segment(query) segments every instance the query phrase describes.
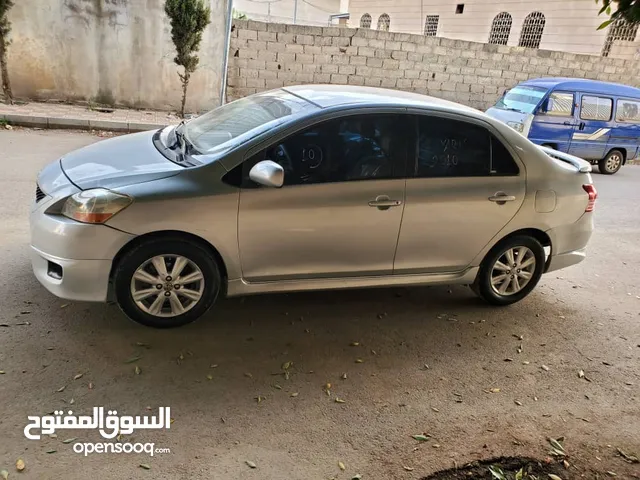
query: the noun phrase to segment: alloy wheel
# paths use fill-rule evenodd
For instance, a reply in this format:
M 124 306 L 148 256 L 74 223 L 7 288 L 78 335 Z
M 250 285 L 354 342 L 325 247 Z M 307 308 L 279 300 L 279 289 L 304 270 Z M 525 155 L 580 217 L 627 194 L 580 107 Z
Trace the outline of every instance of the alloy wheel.
M 203 296 L 205 285 L 204 274 L 196 263 L 184 256 L 167 254 L 152 257 L 140 265 L 134 273 L 131 280 L 130 291 L 133 300 L 140 310 L 148 314 L 158 317 L 173 317 L 184 314 L 195 306 Z
M 532 250 L 525 246 L 518 246 L 507 249 L 497 260 L 491 270 L 491 286 L 495 293 L 504 296 L 513 295 L 523 290 L 532 278 L 536 267 L 536 259 Z
M 609 171 L 616 171 L 620 166 L 622 162 L 622 158 L 620 154 L 616 153 L 613 153 L 607 158 L 606 163 L 606 169 Z

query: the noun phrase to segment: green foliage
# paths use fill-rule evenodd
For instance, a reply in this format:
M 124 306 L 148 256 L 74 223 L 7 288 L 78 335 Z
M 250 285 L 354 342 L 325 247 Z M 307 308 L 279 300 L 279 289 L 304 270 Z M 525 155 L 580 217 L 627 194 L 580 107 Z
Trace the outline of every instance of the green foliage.
M 9 38 L 9 34 L 11 30 L 11 25 L 7 14 L 14 4 L 12 0 L 0 0 L 0 74 L 2 86 L 2 89 L 6 102 L 11 104 L 13 101 L 11 86 L 8 72 L 7 59 L 7 49 L 10 43 Z
M 177 52 L 174 62 L 184 68 L 184 74 L 178 74 L 183 85 L 183 94 L 180 115 L 184 117 L 187 89 L 191 75 L 197 68 L 199 61 L 198 52 L 202 38 L 203 32 L 210 22 L 210 8 L 206 6 L 203 0 L 165 0 L 165 11 L 170 20 L 172 39 Z
M 0 0 L 0 39 L 5 42 L 6 46 L 8 43 L 8 35 L 11 29 L 10 23 L 8 19 L 8 11 L 12 8 L 14 4 L 12 0 Z
M 177 54 L 174 60 L 176 64 L 185 68 L 185 72 L 192 73 L 196 70 L 200 58 L 195 54 L 199 49 L 202 38 L 203 31 L 210 22 L 210 8 L 206 7 L 203 0 L 166 0 L 165 7 L 165 11 L 170 20 L 172 40 L 176 48 Z
M 602 23 L 598 28 L 598 30 L 603 29 L 616 20 L 621 19 L 631 24 L 636 24 L 640 23 L 640 0 L 596 0 L 597 4 L 602 3 L 602 6 L 599 12 L 599 15 L 605 13 L 606 15 L 610 15 L 610 18 Z

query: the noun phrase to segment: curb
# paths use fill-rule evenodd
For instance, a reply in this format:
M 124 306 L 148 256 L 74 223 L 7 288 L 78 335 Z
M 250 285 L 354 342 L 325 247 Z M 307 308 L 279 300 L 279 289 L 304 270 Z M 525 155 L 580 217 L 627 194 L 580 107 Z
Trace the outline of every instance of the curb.
M 4 120 L 10 124 L 16 126 L 33 127 L 49 129 L 68 129 L 91 130 L 97 130 L 127 133 L 131 133 L 152 130 L 156 130 L 169 124 L 142 123 L 140 122 L 126 122 L 106 120 L 95 120 L 72 118 L 65 118 L 34 116 L 14 114 L 4 114 L 0 113 L 0 120 Z

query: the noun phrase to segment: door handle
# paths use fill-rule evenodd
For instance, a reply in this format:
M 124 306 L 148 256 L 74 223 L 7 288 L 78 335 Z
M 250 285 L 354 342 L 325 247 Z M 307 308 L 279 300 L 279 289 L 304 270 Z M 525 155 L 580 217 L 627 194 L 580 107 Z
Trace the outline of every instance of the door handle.
M 401 205 L 403 201 L 397 200 L 393 200 L 389 197 L 385 195 L 377 196 L 374 201 L 369 201 L 368 204 L 371 207 L 375 207 L 381 210 L 387 210 L 392 207 L 396 207 Z
M 490 196 L 488 199 L 489 201 L 497 203 L 499 205 L 503 205 L 507 202 L 516 200 L 516 196 L 506 195 L 505 193 L 501 192 L 497 192 L 494 196 Z
M 584 123 L 586 122 L 580 122 L 579 126 L 579 130 L 584 130 L 586 124 Z
M 564 120 L 563 125 L 568 126 L 573 124 L 569 121 L 565 121 Z

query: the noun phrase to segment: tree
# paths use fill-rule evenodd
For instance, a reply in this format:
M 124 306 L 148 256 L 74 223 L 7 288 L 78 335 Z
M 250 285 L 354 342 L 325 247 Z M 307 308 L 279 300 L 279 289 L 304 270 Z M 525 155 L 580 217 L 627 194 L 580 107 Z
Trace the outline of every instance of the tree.
M 184 68 L 184 74 L 178 73 L 182 84 L 183 93 L 180 112 L 180 116 L 184 119 L 187 90 L 191 75 L 197 69 L 199 58 L 196 53 L 199 49 L 203 32 L 210 21 L 210 8 L 205 5 L 203 0 L 166 0 L 165 11 L 170 20 L 172 39 L 177 52 L 174 62 Z
M 636 24 L 640 23 L 640 0 L 596 0 L 596 4 L 602 2 L 602 6 L 599 12 L 599 14 L 605 13 L 611 17 L 598 27 L 598 30 L 603 29 L 616 20 L 621 19 L 630 24 Z
M 11 29 L 11 25 L 8 16 L 8 12 L 14 5 L 12 0 L 0 0 L 0 67 L 2 83 L 2 88 L 6 103 L 12 103 L 13 99 L 7 64 L 7 50 L 10 43 L 9 38 L 9 34 Z

